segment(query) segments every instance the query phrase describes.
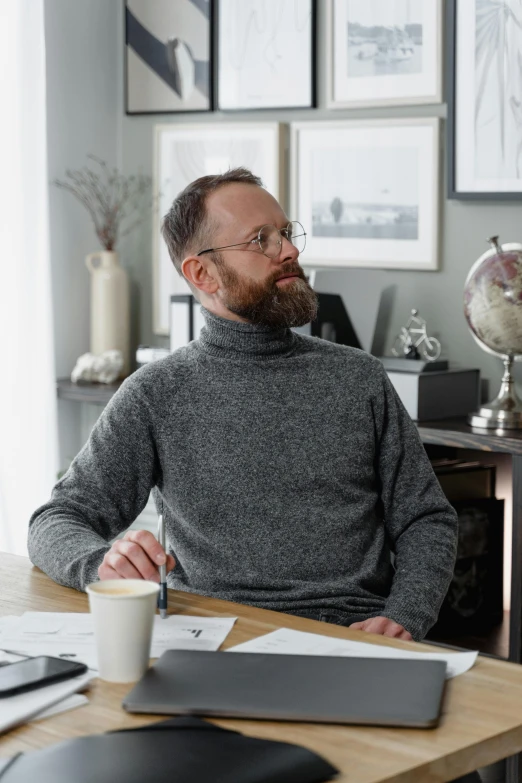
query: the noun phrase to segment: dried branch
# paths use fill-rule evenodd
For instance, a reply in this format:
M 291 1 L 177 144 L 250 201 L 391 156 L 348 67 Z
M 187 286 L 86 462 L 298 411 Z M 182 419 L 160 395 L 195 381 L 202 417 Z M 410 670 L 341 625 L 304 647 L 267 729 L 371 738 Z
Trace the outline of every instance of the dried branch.
M 56 186 L 69 192 L 86 208 L 93 222 L 96 234 L 105 250 L 113 250 L 119 238 L 127 235 L 145 219 L 149 208 L 157 203 L 160 194 L 151 195 L 152 178 L 141 174 L 135 175 L 123 175 L 115 168 L 110 168 L 105 161 L 90 153 L 88 157 L 98 168 L 85 167 L 79 170 L 66 170 L 66 180 L 53 180 Z

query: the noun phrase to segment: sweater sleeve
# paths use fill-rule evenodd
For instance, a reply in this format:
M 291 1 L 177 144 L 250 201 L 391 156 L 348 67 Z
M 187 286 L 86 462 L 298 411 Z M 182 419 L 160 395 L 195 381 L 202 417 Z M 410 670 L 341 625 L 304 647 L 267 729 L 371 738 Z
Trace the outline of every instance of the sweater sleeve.
M 74 460 L 67 472 L 55 486 L 50 500 L 35 511 L 29 522 L 28 547 L 30 560 L 58 583 L 81 590 L 98 579 L 97 570 L 110 546 L 108 542 L 129 527 L 146 505 L 150 491 L 157 479 L 158 463 L 151 421 L 147 405 L 131 376 L 118 390 L 98 419 L 86 444 Z
M 443 493 L 421 441 L 418 432 L 383 368 L 380 372 L 382 393 L 375 407 L 377 451 L 377 470 L 386 530 L 395 559 L 395 572 L 391 589 L 383 614 L 406 628 L 416 640 L 422 639 L 435 622 L 452 577 L 456 557 L 457 541 L 457 515 Z

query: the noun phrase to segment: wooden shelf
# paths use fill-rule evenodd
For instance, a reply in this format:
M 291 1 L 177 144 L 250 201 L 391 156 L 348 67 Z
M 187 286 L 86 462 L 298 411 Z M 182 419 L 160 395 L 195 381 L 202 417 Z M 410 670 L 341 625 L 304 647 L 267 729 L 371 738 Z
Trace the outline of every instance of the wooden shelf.
M 508 453 L 512 455 L 522 455 L 522 430 L 511 430 L 501 434 L 497 431 L 471 428 L 463 417 L 458 418 L 417 423 L 417 427 L 422 440 L 426 444 L 440 445 L 451 447 L 474 449 L 484 451 Z
M 106 405 L 114 394 L 120 387 L 122 382 L 120 381 L 110 384 L 83 382 L 73 383 L 70 379 L 66 378 L 57 380 L 57 395 L 58 399 Z

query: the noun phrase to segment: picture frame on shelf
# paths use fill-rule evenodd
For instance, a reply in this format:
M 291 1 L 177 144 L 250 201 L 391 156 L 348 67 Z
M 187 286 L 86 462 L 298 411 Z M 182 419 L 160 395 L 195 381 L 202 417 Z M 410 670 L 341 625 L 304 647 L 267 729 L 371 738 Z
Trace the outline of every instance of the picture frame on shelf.
M 439 122 L 437 118 L 400 119 L 291 123 L 291 215 L 301 222 L 307 232 L 307 246 L 301 262 L 307 267 L 322 268 L 356 267 L 389 269 L 434 270 L 438 269 L 439 231 Z
M 159 193 L 158 209 L 153 213 L 153 328 L 155 334 L 169 335 L 170 295 L 191 293 L 187 283 L 178 273 L 171 260 L 161 233 L 161 222 L 176 196 L 191 182 L 204 175 L 222 173 L 231 168 L 244 166 L 261 178 L 267 190 L 280 201 L 284 201 L 284 184 L 283 161 L 285 125 L 275 122 L 260 122 L 208 123 L 196 124 L 158 124 L 154 130 L 154 192 Z
M 447 69 L 448 77 L 447 94 L 448 198 L 463 200 L 522 200 L 522 105 L 520 95 L 520 82 L 522 71 L 522 31 L 520 23 L 508 5 L 484 1 L 478 13 L 477 4 L 455 0 L 447 0 Z
M 125 107 L 128 115 L 194 112 L 207 112 L 213 110 L 213 42 L 214 0 L 125 0 Z
M 442 103 L 442 62 L 443 0 L 417 0 L 413 3 L 406 0 L 327 0 L 326 42 L 327 60 L 327 106 L 334 109 L 342 108 Z
M 316 0 L 264 0 L 263 4 L 257 0 L 219 0 L 217 7 L 217 73 L 216 100 L 217 108 L 226 111 L 286 108 L 312 108 L 316 106 Z

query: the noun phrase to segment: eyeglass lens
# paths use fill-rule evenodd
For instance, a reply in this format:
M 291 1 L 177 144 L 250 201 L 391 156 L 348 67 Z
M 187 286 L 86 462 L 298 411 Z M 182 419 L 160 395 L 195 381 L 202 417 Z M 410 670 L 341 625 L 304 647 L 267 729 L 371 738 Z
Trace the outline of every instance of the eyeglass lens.
M 269 225 L 265 226 L 260 230 L 258 238 L 260 249 L 267 257 L 274 258 L 278 256 L 281 250 L 282 242 L 282 235 L 295 246 L 300 254 L 304 251 L 306 243 L 306 234 L 302 225 L 296 221 L 291 221 L 285 229 L 278 230 L 275 226 Z

